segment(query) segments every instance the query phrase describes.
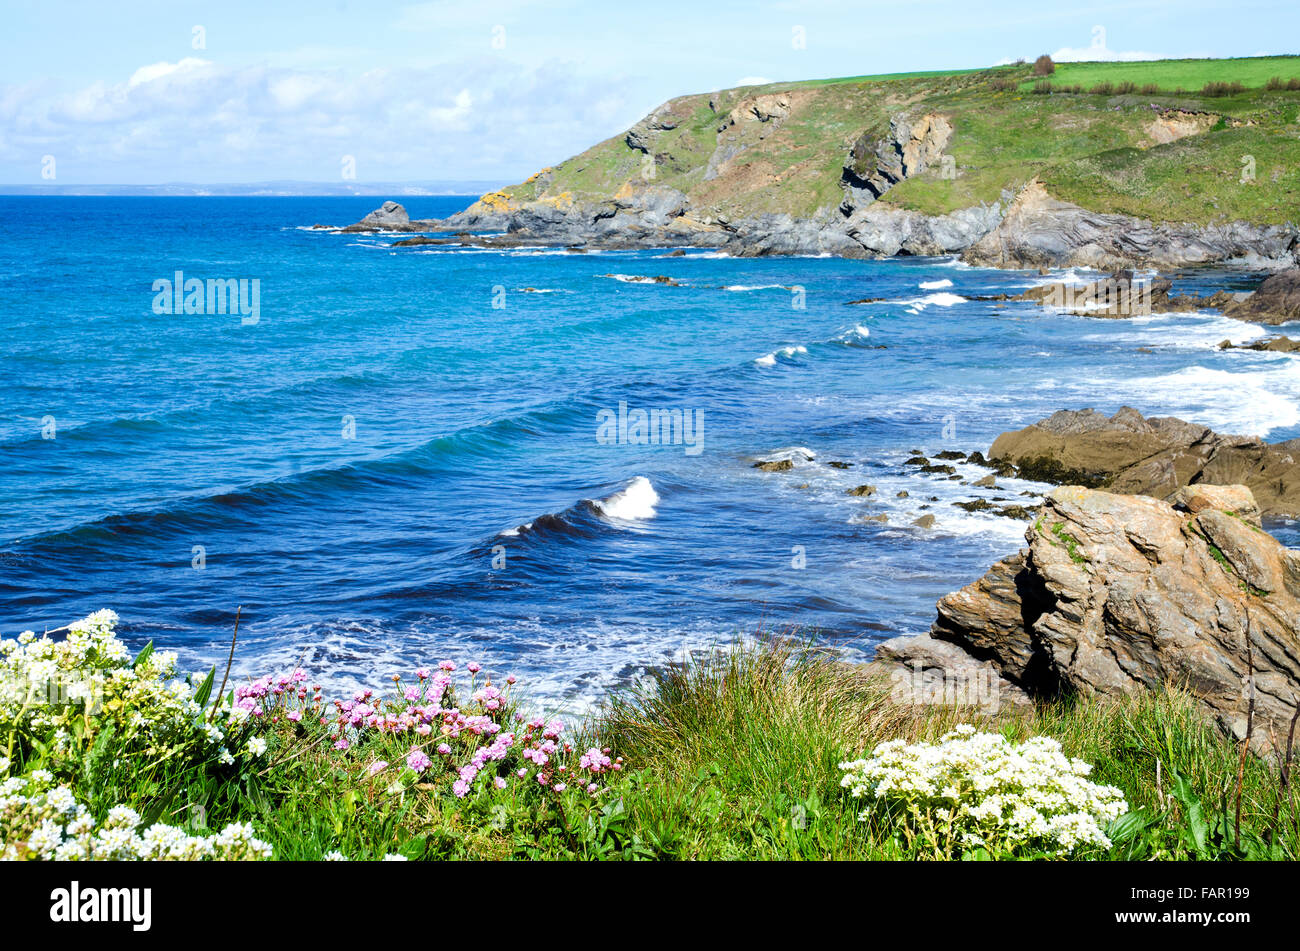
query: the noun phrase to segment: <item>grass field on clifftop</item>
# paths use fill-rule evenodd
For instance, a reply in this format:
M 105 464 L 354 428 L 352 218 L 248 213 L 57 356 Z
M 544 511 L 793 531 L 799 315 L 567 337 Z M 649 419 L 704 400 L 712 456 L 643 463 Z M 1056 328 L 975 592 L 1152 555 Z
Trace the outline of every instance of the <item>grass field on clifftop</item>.
M 843 197 L 842 166 L 854 141 L 876 142 L 888 134 L 891 116 L 941 113 L 954 127 L 946 152 L 955 160 L 955 178 L 945 178 L 935 168 L 900 183 L 881 198 L 889 205 L 936 215 L 999 200 L 1037 175 L 1054 195 L 1095 211 L 1120 212 L 1148 219 L 1203 223 L 1238 220 L 1259 224 L 1284 224 L 1300 215 L 1300 89 L 1285 89 L 1286 80 L 1300 78 L 1300 56 L 1216 60 L 1061 64 L 1048 80 L 1052 93 L 1034 92 L 1041 82 L 1026 64 L 984 70 L 871 76 L 773 84 L 678 97 L 666 103 L 645 135 L 649 158 L 619 134 L 495 196 L 495 201 L 602 201 L 649 183 L 680 189 L 690 198 L 690 216 L 703 222 L 775 212 L 807 217 L 819 211 L 833 215 Z M 751 110 L 759 99 L 782 102 L 789 115 L 758 119 Z M 1213 96 L 1202 91 L 1207 83 L 1241 83 L 1241 90 Z M 1271 78 L 1281 80 L 1283 88 L 1265 88 Z

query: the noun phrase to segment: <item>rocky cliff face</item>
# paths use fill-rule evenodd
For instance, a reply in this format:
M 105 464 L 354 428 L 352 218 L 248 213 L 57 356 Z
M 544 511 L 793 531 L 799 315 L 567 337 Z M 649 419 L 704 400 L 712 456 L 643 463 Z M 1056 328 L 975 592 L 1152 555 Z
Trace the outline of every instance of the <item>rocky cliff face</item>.
M 965 262 L 981 266 L 1008 267 L 1087 267 L 1105 270 L 1129 267 L 1180 267 L 1228 260 L 1255 267 L 1288 267 L 1297 261 L 1297 230 L 1291 226 L 1255 226 L 1240 221 L 1206 227 L 1174 222 L 1155 223 L 1123 215 L 1096 213 L 1052 197 L 1042 183 L 1034 179 L 1015 198 L 1004 217 L 962 255 Z
M 1145 418 L 1136 410 L 1126 406 L 1110 418 L 1093 410 L 1061 411 L 1021 430 L 1001 434 L 990 449 L 990 459 L 1014 464 L 1022 477 L 1047 482 L 1104 487 L 1116 492 L 1169 499 L 1183 486 L 1241 484 L 1250 488 L 1265 515 L 1289 517 L 1300 516 L 1300 439 L 1270 445 L 1257 438 L 1217 434 L 1207 427 L 1174 418 Z
M 1252 91 L 1231 101 L 1197 102 L 1187 96 L 1028 96 L 1029 66 L 919 77 L 877 77 L 745 87 L 669 99 L 627 130 L 510 187 L 485 195 L 469 209 L 444 221 L 403 222 L 396 214 L 374 214 L 352 228 L 465 233 L 460 242 L 505 247 L 527 243 L 581 248 L 702 247 L 739 255 L 824 253 L 852 257 L 961 253 L 972 263 L 1009 267 L 1183 265 L 1228 261 L 1275 270 L 1300 263 L 1295 215 L 1296 173 L 1287 159 L 1289 92 Z M 1246 187 L 1231 185 L 1239 156 L 1252 150 L 1270 170 Z
M 996 677 L 1003 702 L 1067 692 L 1119 697 L 1171 682 L 1184 685 L 1227 732 L 1243 738 L 1252 697 L 1254 702 L 1253 745 L 1262 751 L 1285 737 L 1300 698 L 1300 552 L 1288 550 L 1260 529 L 1253 497 L 1245 487 L 1192 486 L 1179 492 L 1173 503 L 1076 487 L 1057 488 L 1048 497 L 1026 535 L 1027 549 L 994 565 L 982 579 L 940 600 L 937 618 L 929 634 L 885 642 L 878 661 L 911 678 L 920 670 L 931 680 L 966 679 L 984 670 Z

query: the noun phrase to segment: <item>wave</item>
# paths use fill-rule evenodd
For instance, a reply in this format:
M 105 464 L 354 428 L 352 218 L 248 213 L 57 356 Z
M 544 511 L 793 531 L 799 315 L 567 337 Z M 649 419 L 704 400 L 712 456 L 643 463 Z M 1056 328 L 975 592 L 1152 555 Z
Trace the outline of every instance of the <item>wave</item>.
M 780 284 L 763 284 L 759 285 L 728 285 L 721 288 L 727 291 L 736 292 L 755 291 L 769 289 L 778 289 L 789 290 L 788 286 Z
M 950 307 L 967 302 L 967 298 L 950 292 L 937 292 L 922 297 L 903 300 L 900 303 L 907 308 L 909 313 L 915 314 L 930 306 Z
M 643 476 L 636 476 L 622 488 L 603 498 L 595 499 L 583 499 L 559 513 L 549 513 L 500 533 L 497 538 L 517 538 L 540 539 L 548 537 L 592 538 L 604 528 L 631 528 L 656 516 L 660 497 L 650 480 Z
M 1208 426 L 1221 433 L 1265 437 L 1275 429 L 1289 429 L 1300 424 L 1300 361 L 1284 353 L 1243 352 L 1239 356 L 1248 359 L 1250 369 L 1243 373 L 1197 365 L 1159 376 L 1133 379 L 1095 379 L 1088 382 L 1101 386 L 1131 402 L 1152 408 L 1160 407 L 1162 412 Z
M 645 476 L 635 476 L 626 487 L 601 500 L 596 500 L 593 504 L 605 517 L 616 522 L 638 522 L 654 518 L 660 498 L 650 481 Z
M 923 290 L 935 290 L 954 286 L 950 279 L 940 279 L 942 280 L 921 282 L 918 287 Z
M 792 345 L 786 347 L 780 348 L 768 354 L 758 357 L 753 361 L 756 365 L 763 366 L 774 366 L 779 358 L 791 359 L 798 354 L 807 354 L 808 350 L 806 346 L 800 345 Z
M 254 519 L 256 511 L 266 506 L 317 500 L 378 483 L 403 483 L 412 479 L 423 479 L 443 465 L 463 466 L 466 459 L 493 460 L 523 437 L 542 435 L 550 424 L 571 422 L 578 418 L 576 407 L 551 405 L 470 425 L 403 449 L 224 488 L 212 489 L 175 496 L 158 506 L 108 514 L 68 526 L 18 537 L 4 544 L 14 546 L 59 540 L 64 541 L 185 531 L 221 524 L 241 515 Z

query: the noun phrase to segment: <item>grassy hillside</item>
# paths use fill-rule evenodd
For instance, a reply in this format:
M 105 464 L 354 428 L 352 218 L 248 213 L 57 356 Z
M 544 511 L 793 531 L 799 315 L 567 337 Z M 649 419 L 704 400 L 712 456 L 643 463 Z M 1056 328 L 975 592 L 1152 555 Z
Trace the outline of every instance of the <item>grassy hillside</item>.
M 607 200 L 648 183 L 680 189 L 691 198 L 691 215 L 701 220 L 781 211 L 802 217 L 837 207 L 843 197 L 841 170 L 854 142 L 874 143 L 887 134 L 892 115 L 944 114 L 954 129 L 945 153 L 955 160 L 955 177 L 945 178 L 936 167 L 902 182 L 882 197 L 889 205 L 936 214 L 995 200 L 1037 175 L 1054 195 L 1098 211 L 1119 211 L 1147 218 L 1207 223 L 1228 218 L 1262 224 L 1295 221 L 1300 213 L 1300 88 L 1286 89 L 1287 80 L 1300 80 L 1300 56 L 1245 59 L 1063 64 L 1045 81 L 1024 64 L 987 70 L 871 76 L 739 88 L 675 98 L 634 127 L 635 149 L 626 134 L 613 137 L 527 181 L 483 198 L 488 207 L 538 200 L 556 204 Z M 1253 155 L 1253 177 L 1241 178 Z M 1223 89 L 1204 89 L 1207 83 L 1229 84 Z
M 1198 90 L 1213 82 L 1239 82 L 1249 88 L 1261 88 L 1273 77 L 1288 79 L 1300 77 L 1300 56 L 1274 56 L 1231 59 L 1186 59 L 1137 62 L 1084 62 L 1059 64 L 1051 78 L 1056 82 L 1067 85 L 1079 84 L 1088 87 L 1105 82 L 1115 83 L 1131 82 L 1140 87 L 1156 83 L 1163 91 Z

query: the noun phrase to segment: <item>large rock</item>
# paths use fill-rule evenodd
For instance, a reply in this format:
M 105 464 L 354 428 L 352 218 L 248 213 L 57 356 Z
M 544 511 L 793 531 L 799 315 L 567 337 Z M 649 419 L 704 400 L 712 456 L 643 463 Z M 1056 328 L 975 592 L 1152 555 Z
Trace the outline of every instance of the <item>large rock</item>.
M 1292 268 L 1267 277 L 1250 296 L 1241 301 L 1231 303 L 1225 307 L 1225 314 L 1249 321 L 1273 325 L 1300 320 L 1300 268 Z
M 385 201 L 379 208 L 366 215 L 358 224 L 362 226 L 380 229 L 399 228 L 408 224 L 410 220 L 408 214 L 402 205 L 393 201 Z
M 1239 514 L 1253 506 L 1248 489 L 1237 486 L 1202 494 L 1184 509 L 1149 497 L 1120 495 L 1081 487 L 1061 487 L 1050 493 L 1027 534 L 1028 549 L 993 566 L 984 578 L 942 599 L 930 635 L 887 642 L 879 652 L 881 662 L 903 668 L 919 657 L 930 679 L 941 678 L 947 667 L 959 678 L 978 665 L 990 665 L 1014 688 L 1041 697 L 1071 692 L 1119 698 L 1171 683 L 1185 685 L 1224 730 L 1240 738 L 1245 734 L 1249 696 L 1255 696 L 1254 746 L 1260 751 L 1285 738 L 1300 695 L 1300 552 L 1290 551 Z M 1216 497 L 1232 507 L 1228 511 L 1208 504 Z
M 1249 486 L 1264 515 L 1287 517 L 1300 516 L 1300 439 L 1270 445 L 1254 437 L 1221 435 L 1205 427 L 1171 417 L 1145 418 L 1136 410 L 1126 406 L 1110 417 L 1093 410 L 1061 411 L 1028 427 L 999 436 L 990 450 L 990 459 L 1015 464 L 1021 477 L 1058 484 L 1073 484 L 1169 499 L 1182 487 L 1196 484 Z

